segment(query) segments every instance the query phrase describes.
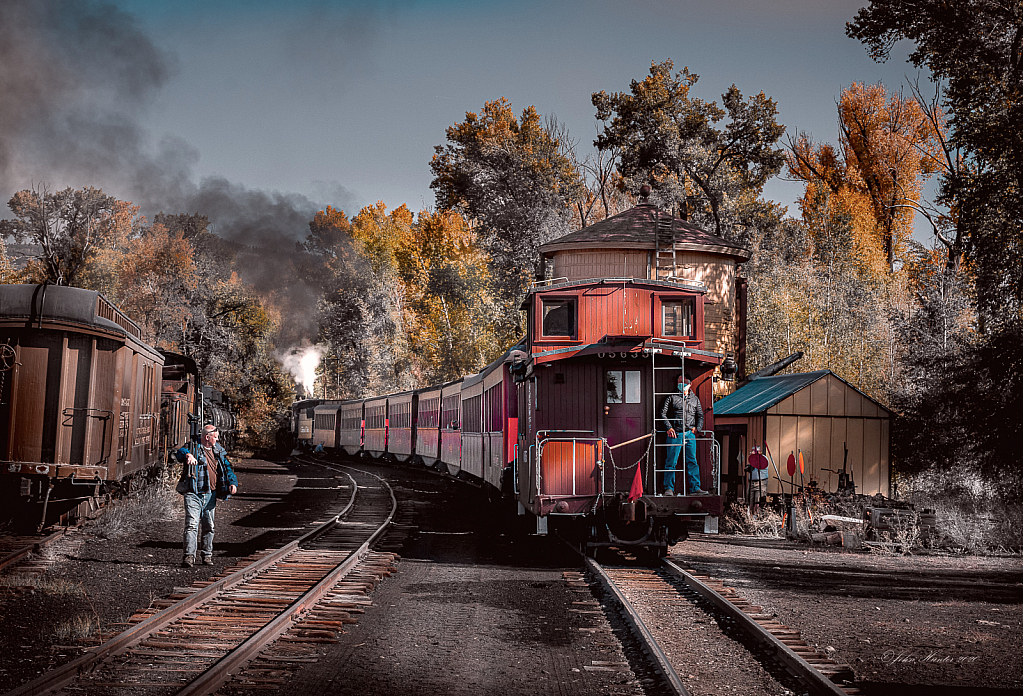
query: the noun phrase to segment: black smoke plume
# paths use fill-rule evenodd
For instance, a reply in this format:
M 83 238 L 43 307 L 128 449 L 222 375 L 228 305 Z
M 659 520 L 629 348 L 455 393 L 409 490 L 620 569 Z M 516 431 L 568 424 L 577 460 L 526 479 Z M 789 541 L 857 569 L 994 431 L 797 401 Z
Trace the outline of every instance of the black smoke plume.
M 243 247 L 238 254 L 243 277 L 261 291 L 276 291 L 286 308 L 285 335 L 314 338 L 315 292 L 287 276 L 291 263 L 276 253 L 291 250 L 308 232 L 308 223 L 322 205 L 302 195 L 254 190 L 215 176 L 196 181 L 195 169 L 200 153 L 178 137 L 157 139 L 140 124 L 176 68 L 176 57 L 158 48 L 134 17 L 111 4 L 89 0 L 0 0 L 0 205 L 16 191 L 44 183 L 51 189 L 95 186 L 116 197 L 139 204 L 150 219 L 157 213 L 200 213 L 208 217 L 216 234 Z M 350 208 L 354 198 L 340 186 L 333 206 Z

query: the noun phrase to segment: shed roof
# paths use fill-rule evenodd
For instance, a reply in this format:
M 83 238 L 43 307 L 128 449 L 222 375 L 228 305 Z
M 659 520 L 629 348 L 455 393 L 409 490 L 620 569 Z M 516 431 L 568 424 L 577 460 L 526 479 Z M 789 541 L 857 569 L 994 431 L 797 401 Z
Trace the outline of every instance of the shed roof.
M 542 253 L 584 248 L 623 248 L 654 249 L 656 245 L 656 231 L 659 225 L 664 228 L 673 226 L 675 231 L 676 249 L 717 253 L 733 257 L 740 261 L 746 261 L 752 254 L 749 250 L 658 209 L 654 204 L 642 203 L 619 214 L 558 238 L 539 247 Z
M 730 415 L 741 415 L 761 413 L 788 397 L 829 374 L 832 374 L 830 370 L 819 370 L 814 372 L 786 374 L 753 379 L 746 385 L 716 402 L 713 409 L 715 416 Z

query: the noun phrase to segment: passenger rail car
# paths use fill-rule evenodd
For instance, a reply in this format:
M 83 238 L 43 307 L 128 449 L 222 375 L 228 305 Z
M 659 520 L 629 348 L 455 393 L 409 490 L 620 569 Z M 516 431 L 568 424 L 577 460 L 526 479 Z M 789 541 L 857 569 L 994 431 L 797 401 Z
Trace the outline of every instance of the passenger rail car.
M 419 390 L 416 394 L 416 433 L 415 452 L 417 456 L 426 466 L 435 467 L 441 464 L 440 453 L 440 433 L 442 396 L 444 385 Z
M 349 454 L 358 454 L 362 449 L 365 422 L 364 417 L 363 401 L 359 400 L 346 400 L 340 404 L 340 420 L 339 447 Z
M 458 475 L 461 470 L 461 400 L 462 380 L 457 380 L 444 386 L 441 393 L 441 421 L 439 430 L 440 446 L 440 461 L 451 475 Z
M 417 395 L 412 391 L 391 395 L 387 397 L 387 453 L 399 461 L 404 462 L 409 460 L 414 454 L 415 434 L 416 424 L 414 407 Z
M 330 400 L 321 402 L 312 409 L 313 415 L 311 443 L 312 447 L 334 448 L 339 446 L 340 440 L 340 422 L 339 413 L 341 402 Z

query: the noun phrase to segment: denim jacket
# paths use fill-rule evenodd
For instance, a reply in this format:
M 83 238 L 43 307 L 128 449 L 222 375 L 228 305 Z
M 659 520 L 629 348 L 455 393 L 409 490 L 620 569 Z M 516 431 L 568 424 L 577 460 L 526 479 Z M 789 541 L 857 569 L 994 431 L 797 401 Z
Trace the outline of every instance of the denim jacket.
M 201 462 L 205 461 L 201 443 L 197 441 L 193 441 L 179 449 L 175 454 L 176 459 L 184 465 L 178 487 L 179 492 L 184 493 L 182 483 L 187 487 L 187 492 L 198 493 L 195 467 Z M 221 499 L 226 499 L 230 497 L 230 486 L 238 486 L 237 478 L 232 466 L 226 456 L 226 451 L 218 442 L 214 447 L 214 455 L 217 461 L 217 483 L 216 498 Z M 198 460 L 196 465 L 189 466 L 186 461 L 189 452 Z

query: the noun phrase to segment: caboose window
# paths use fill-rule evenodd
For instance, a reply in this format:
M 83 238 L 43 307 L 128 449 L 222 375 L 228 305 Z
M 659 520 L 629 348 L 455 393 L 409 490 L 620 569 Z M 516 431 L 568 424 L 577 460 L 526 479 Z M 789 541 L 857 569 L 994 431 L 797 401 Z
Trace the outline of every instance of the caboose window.
M 542 324 L 544 336 L 576 336 L 576 305 L 574 299 L 542 299 L 542 306 L 543 319 Z
M 609 370 L 607 374 L 606 389 L 606 403 L 610 404 L 629 403 L 641 403 L 641 372 L 637 370 L 622 371 L 618 370 Z
M 662 302 L 662 335 L 678 337 L 692 338 L 694 334 L 693 309 L 693 302 L 689 300 L 672 300 Z

